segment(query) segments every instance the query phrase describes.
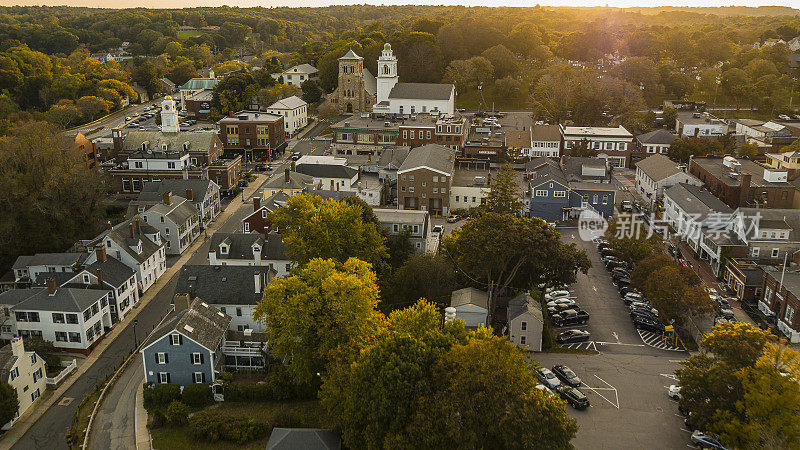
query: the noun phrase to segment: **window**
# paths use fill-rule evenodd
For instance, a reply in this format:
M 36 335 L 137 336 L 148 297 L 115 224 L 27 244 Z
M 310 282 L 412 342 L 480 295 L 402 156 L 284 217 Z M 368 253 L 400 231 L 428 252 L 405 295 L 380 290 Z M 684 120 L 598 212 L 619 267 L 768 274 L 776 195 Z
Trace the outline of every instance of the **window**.
M 157 353 L 156 354 L 156 360 L 157 364 L 167 364 L 168 362 L 168 353 L 159 352 Z
M 794 311 L 793 307 L 787 304 L 785 313 L 784 318 L 786 323 L 791 324 L 792 324 L 793 320 Z
M 446 192 L 446 188 L 440 188 L 440 192 L 441 194 L 445 194 Z
M 224 307 L 220 307 L 220 311 L 224 314 L 226 314 L 226 308 Z
M 408 188 L 409 192 L 414 192 L 414 186 L 411 186 Z
M 15 367 L 10 373 L 11 380 L 13 380 L 17 377 L 19 377 L 19 371 L 18 367 Z
M 246 233 L 250 231 L 249 223 L 247 222 L 245 222 L 244 225 L 244 230 Z
M 78 324 L 78 318 L 77 314 L 66 314 L 66 323 L 69 324 Z
M 593 194 L 593 199 L 592 203 L 595 204 L 599 203 L 598 202 L 598 196 L 596 193 L 594 196 Z
M 182 345 L 182 336 L 179 334 L 171 334 L 170 337 L 170 341 L 171 345 Z
M 192 353 L 191 356 L 191 363 L 194 365 L 198 365 L 203 364 L 203 359 L 204 361 L 203 354 L 201 353 Z
M 459 196 L 455 196 L 455 201 L 458 202 L 459 202 Z
M 31 360 L 31 364 L 35 364 L 37 360 L 36 353 L 34 353 L 30 355 Z
M 525 321 L 521 322 L 521 329 L 522 331 L 526 331 L 527 329 L 527 322 L 523 322 Z
M 409 175 L 409 181 L 414 182 L 415 180 L 415 176 L 413 175 Z
M 526 336 L 522 335 L 524 336 L 520 336 L 520 344 L 522 345 L 526 345 Z
M 758 257 L 760 252 L 760 248 L 758 247 L 754 247 L 752 248 L 751 249 L 751 257 Z
M 202 372 L 194 372 L 193 375 L 193 379 L 194 383 L 203 383 L 205 380 L 205 374 Z
M 40 390 L 38 388 L 33 392 L 31 394 L 31 400 L 32 402 L 39 398 L 40 394 Z M 37 379 L 34 379 L 34 383 L 36 380 Z
M 80 343 L 81 341 L 81 334 L 76 332 L 69 332 L 68 334 L 69 340 L 69 342 L 76 343 Z
M 67 342 L 67 333 L 62 331 L 56 331 L 55 334 L 55 338 L 57 342 Z
M 547 197 L 548 195 L 548 191 L 544 190 L 536 190 L 535 192 L 535 196 L 538 197 Z
M 53 323 L 62 324 L 66 323 L 65 322 L 64 314 L 62 313 L 52 313 L 52 317 Z
M 159 383 L 164 384 L 168 384 L 170 380 L 170 378 L 169 373 L 165 372 L 159 372 Z
M 242 315 L 242 311 L 241 307 L 237 307 L 236 310 L 236 315 L 239 317 L 243 316 Z
M 609 196 L 604 194 L 602 204 L 605 205 L 607 205 L 608 204 Z
M 433 181 L 435 183 L 439 181 L 438 178 L 438 176 L 433 176 L 432 182 Z
M 566 197 L 566 191 L 560 190 L 553 192 L 553 197 L 562 198 Z
M 777 258 L 779 254 L 779 248 L 773 248 L 772 251 L 772 258 Z
M 410 132 L 410 139 L 415 139 L 415 132 L 416 131 L 412 130 Z

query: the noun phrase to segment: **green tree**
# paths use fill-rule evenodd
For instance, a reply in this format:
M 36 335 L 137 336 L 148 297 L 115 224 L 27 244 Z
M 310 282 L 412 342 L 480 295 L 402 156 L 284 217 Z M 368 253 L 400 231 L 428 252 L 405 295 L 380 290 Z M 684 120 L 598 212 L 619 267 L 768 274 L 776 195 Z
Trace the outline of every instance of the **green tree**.
M 752 87 L 751 81 L 747 74 L 744 70 L 737 68 L 731 68 L 722 73 L 720 86 L 725 94 L 734 101 L 737 109 L 739 109 L 742 103 L 750 96 Z
M 415 253 L 415 249 L 410 239 L 410 230 L 406 229 L 398 234 L 389 234 L 386 230 L 382 229 L 389 256 L 388 263 L 395 270 L 401 267 L 408 258 Z
M 704 156 L 718 154 L 722 153 L 722 144 L 717 140 L 691 137 L 676 139 L 670 146 L 668 153 L 669 158 L 675 161 L 687 163 L 691 156 Z
M 513 53 L 503 45 L 500 44 L 495 46 L 488 48 L 481 53 L 481 56 L 485 57 L 491 63 L 494 68 L 494 75 L 498 80 L 507 76 L 511 76 L 516 75 L 520 68 L 519 62 Z
M 451 292 L 459 287 L 457 275 L 451 262 L 443 255 L 423 254 L 413 254 L 393 273 L 386 287 L 382 288 L 382 306 L 387 303 L 391 305 L 415 301 L 421 298 L 425 298 L 441 305 L 449 302 Z
M 178 86 L 180 86 L 187 82 L 190 79 L 195 77 L 197 73 L 194 64 L 187 61 L 185 61 L 176 65 L 170 70 L 168 74 L 168 78 Z
M 6 381 L 0 381 L 0 423 L 6 424 L 16 417 L 19 407 L 19 402 L 16 390 Z
M 494 178 L 491 180 L 490 191 L 487 197 L 485 206 L 487 210 L 496 213 L 513 215 L 519 213 L 522 206 L 519 193 L 520 189 L 518 180 L 520 176 L 509 164 L 505 164 L 496 174 Z
M 302 95 L 302 99 L 307 103 L 312 104 L 317 102 L 321 100 L 322 96 L 322 91 L 315 80 L 307 80 L 301 84 Z
M 544 394 L 535 387 L 536 381 L 521 352 L 507 338 L 494 336 L 485 328 L 473 333 L 468 343 L 453 345 L 434 367 L 434 393 L 424 397 L 409 432 L 416 447 L 435 448 L 539 448 L 568 449 L 577 431 L 576 421 L 567 415 L 563 401 Z
M 738 152 L 738 156 L 742 158 L 752 159 L 756 158 L 759 154 L 759 149 L 757 145 L 749 143 L 745 143 L 740 146 Z
M 222 114 L 239 111 L 245 109 L 256 95 L 259 86 L 256 82 L 252 74 L 244 72 L 238 72 L 227 76 L 220 81 L 213 90 L 211 106 Z
M 265 290 L 264 298 L 255 306 L 254 319 L 264 324 L 269 338 L 271 352 L 274 356 L 290 361 L 289 368 L 295 379 L 301 382 L 310 382 L 317 375 L 325 372 L 329 364 L 347 361 L 374 340 L 382 327 L 382 316 L 376 309 L 379 293 L 374 272 L 368 263 L 353 258 L 338 267 L 336 261 L 329 259 L 313 259 L 304 266 L 294 270 L 289 276 L 275 280 Z
M 0 138 L 0 189 L 5 193 L 0 199 L 0 205 L 6 209 L 6 214 L 0 222 L 0 270 L 6 271 L 19 255 L 62 251 L 100 226 L 104 213 L 103 199 L 105 190 L 103 180 L 99 173 L 87 168 L 84 158 L 78 149 L 52 125 L 42 122 L 19 122 L 10 135 Z
M 446 67 L 443 79 L 445 81 L 454 84 L 458 92 L 466 92 L 468 89 L 477 87 L 477 74 L 475 66 L 467 60 L 454 60 Z
M 317 114 L 319 119 L 325 121 L 330 122 L 338 118 L 339 114 L 338 110 L 334 106 L 329 104 L 319 110 Z
M 76 101 L 75 103 L 78 109 L 84 117 L 91 121 L 99 116 L 108 112 L 112 105 L 112 103 L 102 98 L 95 96 L 83 96 Z
M 516 79 L 509 76 L 502 78 L 495 81 L 495 87 L 497 95 L 503 98 L 510 99 L 517 99 L 522 91 L 522 83 Z
M 294 261 L 302 265 L 314 258 L 333 259 L 341 264 L 352 257 L 366 261 L 376 266 L 380 265 L 388 256 L 384 242 L 376 224 L 371 222 L 367 223 L 363 220 L 364 207 L 342 201 L 328 200 L 312 194 L 306 194 L 292 197 L 284 207 L 278 209 L 270 215 L 273 225 L 282 230 L 282 234 L 287 247 L 288 256 Z
M 707 293 L 697 284 L 690 284 L 683 276 L 682 270 L 678 266 L 674 265 L 661 268 L 650 274 L 642 287 L 642 292 L 659 312 L 660 316 L 668 320 L 673 320 L 682 325 L 688 317 L 713 312 L 713 304 Z
M 341 431 L 345 442 L 349 448 L 408 448 L 413 444 L 408 431 L 414 422 L 417 410 L 423 399 L 434 394 L 434 367 L 438 359 L 455 343 L 466 343 L 466 333 L 462 322 L 441 326 L 439 310 L 431 303 L 420 301 L 414 305 L 391 314 L 388 321 L 387 330 L 374 345 L 360 353 L 352 364 L 339 366 L 325 379 L 320 392 L 320 400 L 335 428 Z
M 178 427 L 188 424 L 188 415 L 190 411 L 189 407 L 183 403 L 179 401 L 175 400 L 170 403 L 165 413 L 165 416 L 170 425 Z
M 663 125 L 668 129 L 672 130 L 675 128 L 677 117 L 677 110 L 671 107 L 665 107 L 663 110 Z
M 608 239 L 609 245 L 619 258 L 631 264 L 637 264 L 641 261 L 653 255 L 663 254 L 663 246 L 661 236 L 657 233 L 653 233 L 649 236 L 645 224 L 629 215 L 623 215 L 609 222 L 609 226 L 605 233 L 605 237 Z
M 800 139 L 797 139 L 789 145 L 787 146 L 782 147 L 780 150 L 781 153 L 789 152 L 793 151 L 800 152 Z
M 486 212 L 474 217 L 444 240 L 442 251 L 455 262 L 457 270 L 462 271 L 488 291 L 490 316 L 494 314 L 497 296 L 509 288 L 523 289 L 543 283 L 554 285 L 574 282 L 578 271 L 586 273 L 591 266 L 585 251 L 577 249 L 575 245 L 561 243 L 559 232 L 540 219 L 520 218 L 493 212 Z

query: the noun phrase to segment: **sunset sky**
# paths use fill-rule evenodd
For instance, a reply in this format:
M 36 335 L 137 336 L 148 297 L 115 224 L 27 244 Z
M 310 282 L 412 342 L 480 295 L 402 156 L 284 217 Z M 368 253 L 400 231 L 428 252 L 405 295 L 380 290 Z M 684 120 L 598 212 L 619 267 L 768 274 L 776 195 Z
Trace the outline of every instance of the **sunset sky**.
M 355 4 L 404 5 L 408 4 L 431 5 L 500 6 L 534 6 L 537 1 L 513 0 L 477 0 L 459 1 L 437 0 L 390 0 L 374 1 L 356 0 L 348 1 L 302 0 L 171 0 L 0 0 L 0 5 L 59 5 L 122 8 L 135 7 L 160 8 L 172 8 L 206 6 L 220 6 L 224 5 L 244 7 L 262 6 L 266 7 L 285 6 L 305 7 L 337 4 Z M 798 0 L 693 0 L 689 1 L 659 0 L 652 1 L 642 0 L 547 0 L 538 3 L 544 6 L 595 6 L 628 7 L 680 6 L 699 7 L 736 6 L 783 6 L 798 7 Z

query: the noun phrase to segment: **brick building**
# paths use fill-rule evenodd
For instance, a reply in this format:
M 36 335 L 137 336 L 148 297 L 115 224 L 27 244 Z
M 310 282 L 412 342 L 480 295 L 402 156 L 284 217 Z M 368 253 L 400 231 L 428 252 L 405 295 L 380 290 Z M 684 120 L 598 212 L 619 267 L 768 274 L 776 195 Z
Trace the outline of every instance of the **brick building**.
M 284 120 L 282 116 L 256 111 L 240 111 L 218 121 L 219 130 L 219 137 L 226 153 L 241 154 L 244 162 L 273 159 L 276 152 L 282 152 L 286 146 L 286 137 Z
M 80 132 L 76 134 L 74 141 L 74 147 L 83 157 L 89 169 L 94 169 L 98 167 L 98 160 L 94 144 L 81 133 Z
M 800 275 L 795 268 L 783 271 L 771 266 L 763 267 L 764 273 L 761 291 L 762 295 L 758 302 L 758 308 L 765 314 L 773 313 L 776 318 L 778 329 L 793 343 L 800 343 L 800 299 Z
M 453 150 L 437 144 L 429 144 L 411 150 L 398 171 L 398 209 L 405 209 L 429 211 L 433 215 L 447 216 L 449 209 L 449 193 L 454 169 Z
M 342 155 L 360 154 L 376 156 L 382 148 L 397 146 L 420 146 L 428 144 L 438 144 L 458 150 L 464 145 L 467 127 L 466 121 L 461 115 L 442 115 L 420 114 L 405 115 L 387 114 L 363 114 L 359 116 L 352 116 L 331 126 L 333 133 L 331 148 L 334 153 Z

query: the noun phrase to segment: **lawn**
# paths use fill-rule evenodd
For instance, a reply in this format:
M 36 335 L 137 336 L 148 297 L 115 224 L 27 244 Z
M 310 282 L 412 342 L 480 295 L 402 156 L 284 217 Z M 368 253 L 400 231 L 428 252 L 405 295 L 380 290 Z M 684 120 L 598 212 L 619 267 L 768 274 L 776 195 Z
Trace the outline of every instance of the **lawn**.
M 204 32 L 196 30 L 181 30 L 177 32 L 177 36 L 178 40 L 187 39 L 200 36 L 204 34 Z
M 310 400 L 308 401 L 280 402 L 224 402 L 215 404 L 208 408 L 233 416 L 249 417 L 258 422 L 268 423 L 278 416 L 289 416 L 298 422 L 297 427 L 324 428 L 324 415 L 318 401 Z M 230 442 L 219 441 L 214 443 L 196 441 L 189 433 L 188 427 L 173 428 L 165 427 L 151 430 L 153 448 L 157 450 L 164 449 L 181 449 L 204 450 L 219 449 L 224 450 L 245 449 L 264 449 L 270 436 L 241 445 Z

